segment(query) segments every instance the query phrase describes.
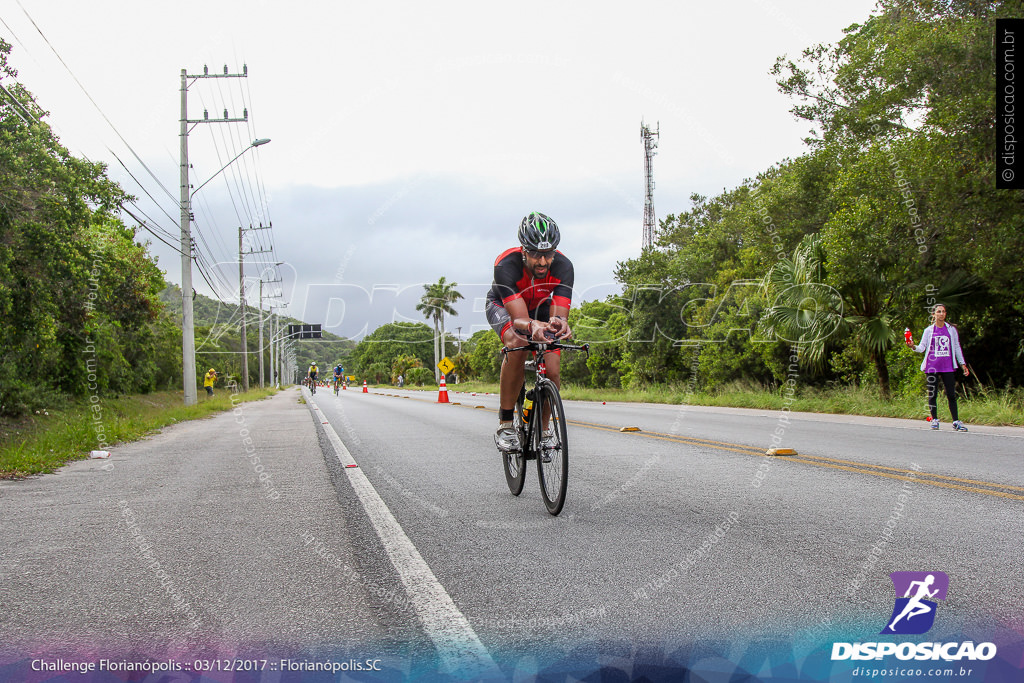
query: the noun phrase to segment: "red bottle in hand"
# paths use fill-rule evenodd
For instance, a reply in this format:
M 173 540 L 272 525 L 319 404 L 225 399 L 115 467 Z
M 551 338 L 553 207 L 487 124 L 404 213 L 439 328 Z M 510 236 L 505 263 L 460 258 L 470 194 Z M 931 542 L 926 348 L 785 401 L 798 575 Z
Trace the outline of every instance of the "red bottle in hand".
M 912 334 L 909 328 L 905 328 L 905 331 L 904 336 L 907 344 L 912 344 Z

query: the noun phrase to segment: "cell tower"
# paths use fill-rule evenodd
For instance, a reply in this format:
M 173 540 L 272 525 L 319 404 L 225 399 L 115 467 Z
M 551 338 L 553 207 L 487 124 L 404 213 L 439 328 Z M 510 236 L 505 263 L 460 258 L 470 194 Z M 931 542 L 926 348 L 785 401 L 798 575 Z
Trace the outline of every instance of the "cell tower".
M 660 132 L 660 122 L 656 124 L 656 128 L 653 132 L 642 120 L 641 125 L 641 137 L 644 143 L 645 153 L 645 171 L 646 187 L 643 226 L 643 249 L 653 247 L 656 222 L 653 205 L 653 190 L 655 185 L 653 178 L 653 157 L 656 153 L 657 142 Z

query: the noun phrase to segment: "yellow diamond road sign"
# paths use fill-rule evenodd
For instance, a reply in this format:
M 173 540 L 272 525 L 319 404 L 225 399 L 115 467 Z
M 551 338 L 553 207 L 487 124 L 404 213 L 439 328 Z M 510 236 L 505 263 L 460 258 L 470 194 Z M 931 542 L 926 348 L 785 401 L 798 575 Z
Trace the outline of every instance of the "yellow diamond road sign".
M 451 360 L 447 356 L 439 362 L 437 366 L 444 374 L 448 374 L 454 369 L 454 365 Z

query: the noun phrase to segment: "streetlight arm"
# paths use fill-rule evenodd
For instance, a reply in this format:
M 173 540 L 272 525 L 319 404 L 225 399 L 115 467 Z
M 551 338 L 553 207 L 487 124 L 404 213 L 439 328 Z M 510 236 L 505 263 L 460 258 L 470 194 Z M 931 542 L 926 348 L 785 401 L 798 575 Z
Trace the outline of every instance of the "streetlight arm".
M 189 195 L 189 200 L 203 187 L 215 178 L 230 165 L 248 151 L 253 148 L 271 142 L 268 138 L 254 140 L 249 146 L 244 149 L 228 162 L 209 178 L 192 191 Z

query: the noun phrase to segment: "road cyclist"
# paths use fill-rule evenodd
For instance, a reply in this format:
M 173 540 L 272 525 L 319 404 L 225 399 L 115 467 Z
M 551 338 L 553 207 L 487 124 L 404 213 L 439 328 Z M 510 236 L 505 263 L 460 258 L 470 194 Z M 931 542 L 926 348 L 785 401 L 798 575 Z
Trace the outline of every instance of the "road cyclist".
M 494 266 L 494 279 L 486 299 L 485 310 L 488 322 L 499 336 L 506 349 L 518 348 L 530 340 L 541 342 L 567 338 L 571 333 L 567 320 L 575 274 L 572 262 L 556 249 L 560 241 L 560 232 L 556 222 L 544 214 L 533 212 L 522 219 L 518 232 L 519 247 L 508 249 L 497 257 Z M 520 450 L 519 436 L 513 426 L 514 409 L 525 379 L 526 351 L 504 353 L 499 380 L 499 423 L 494 439 L 497 449 L 505 453 Z M 549 351 L 544 354 L 547 377 L 560 387 L 560 359 L 558 351 Z M 542 437 L 550 443 L 553 437 L 548 429 Z
M 560 239 L 560 231 L 554 219 L 534 211 L 522 219 L 517 233 L 519 245 L 500 254 L 495 261 L 492 288 L 488 291 L 485 309 L 487 320 L 503 343 L 499 385 L 499 423 L 493 442 L 502 456 L 510 490 L 517 496 L 522 489 L 524 460 L 537 457 L 542 490 L 549 513 L 557 516 L 564 502 L 568 463 L 565 425 L 560 396 L 560 348 L 580 348 L 559 343 L 572 335 L 567 319 L 571 303 L 574 274 L 573 263 L 557 249 Z M 531 357 L 530 369 L 537 372 L 537 384 L 529 393 L 525 389 L 527 362 Z M 540 409 L 530 416 L 528 404 L 535 401 Z
M 334 392 L 336 396 L 339 392 L 339 388 L 343 379 L 344 368 L 343 368 L 340 363 L 334 367 L 333 372 Z
M 312 394 L 316 394 L 316 387 L 318 379 L 319 371 L 316 361 L 312 361 L 307 373 L 310 389 Z

